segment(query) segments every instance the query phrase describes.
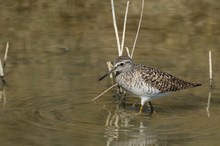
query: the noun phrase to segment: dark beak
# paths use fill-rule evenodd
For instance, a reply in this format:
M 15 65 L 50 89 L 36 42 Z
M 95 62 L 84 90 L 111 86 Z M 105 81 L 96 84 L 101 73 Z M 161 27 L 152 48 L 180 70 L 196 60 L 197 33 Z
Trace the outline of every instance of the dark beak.
M 116 68 L 112 68 L 112 69 L 100 78 L 99 77 L 99 81 L 100 81 L 112 73 L 115 69 Z

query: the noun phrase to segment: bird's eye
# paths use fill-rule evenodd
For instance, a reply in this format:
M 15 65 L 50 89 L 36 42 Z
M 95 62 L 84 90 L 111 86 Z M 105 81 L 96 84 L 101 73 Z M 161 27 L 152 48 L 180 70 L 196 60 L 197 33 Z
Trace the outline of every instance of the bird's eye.
M 123 66 L 125 65 L 125 63 L 121 63 L 118 65 Z

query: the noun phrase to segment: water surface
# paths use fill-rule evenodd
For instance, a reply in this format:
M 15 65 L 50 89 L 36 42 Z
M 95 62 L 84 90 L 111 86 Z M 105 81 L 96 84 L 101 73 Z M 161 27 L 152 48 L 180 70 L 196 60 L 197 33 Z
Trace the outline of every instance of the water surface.
M 95 102 L 90 102 L 90 100 L 109 87 L 111 83 L 108 78 L 99 83 L 97 79 L 107 71 L 105 61 L 113 61 L 117 55 L 116 42 L 112 22 L 110 1 L 87 0 L 82 2 L 65 0 L 53 1 L 31 1 L 25 0 L 16 2 L 9 0 L 1 3 L 0 24 L 0 52 L 3 57 L 6 41 L 10 41 L 10 46 L 5 78 L 7 83 L 2 89 L 1 94 L 5 94 L 5 99 L 1 98 L 0 121 L 1 144 L 6 146 L 43 145 L 72 146 L 95 145 L 185 145 L 218 145 L 220 137 L 219 115 L 220 111 L 219 64 L 220 59 L 219 46 L 220 36 L 219 1 L 169 1 L 165 0 L 151 1 L 146 1 L 142 25 L 134 56 L 134 62 L 143 64 L 161 69 L 186 80 L 200 82 L 203 86 L 170 94 L 159 100 L 153 101 L 156 113 L 149 115 L 145 106 L 146 112 L 142 115 L 137 114 L 140 104 L 140 100 L 132 95 L 127 95 L 125 107 L 117 105 L 112 97 L 112 92 L 107 93 Z M 141 1 L 132 1 L 130 4 L 125 45 L 132 48 L 140 13 Z M 118 26 L 121 33 L 122 29 L 126 1 L 115 1 Z M 209 89 L 208 54 L 209 49 L 213 54 L 213 90 Z M 137 111 L 131 107 L 135 102 Z

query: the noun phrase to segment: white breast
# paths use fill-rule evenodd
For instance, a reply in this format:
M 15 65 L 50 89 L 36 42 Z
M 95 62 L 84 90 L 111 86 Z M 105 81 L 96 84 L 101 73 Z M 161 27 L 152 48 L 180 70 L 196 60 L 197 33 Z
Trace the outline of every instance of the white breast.
M 157 95 L 161 92 L 156 88 L 151 86 L 141 79 L 138 74 L 135 74 L 135 75 L 130 72 L 125 72 L 127 73 L 122 73 L 117 76 L 116 79 L 116 83 L 120 86 L 131 92 L 136 95 L 141 96 L 143 96 L 152 97 Z

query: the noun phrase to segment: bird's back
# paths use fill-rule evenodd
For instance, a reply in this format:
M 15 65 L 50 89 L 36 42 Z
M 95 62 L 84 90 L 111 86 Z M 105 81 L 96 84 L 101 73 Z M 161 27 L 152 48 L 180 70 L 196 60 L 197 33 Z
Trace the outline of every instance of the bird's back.
M 142 78 L 146 84 L 150 85 L 155 88 L 159 90 L 161 93 L 177 91 L 180 90 L 194 87 L 199 86 L 201 86 L 201 84 L 193 82 L 189 82 L 178 78 L 166 72 L 164 72 L 158 69 L 144 66 L 145 65 L 137 64 L 132 68 L 134 68 L 134 72 L 139 72 L 140 74 L 140 78 Z

